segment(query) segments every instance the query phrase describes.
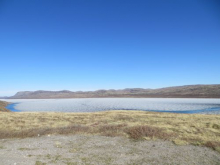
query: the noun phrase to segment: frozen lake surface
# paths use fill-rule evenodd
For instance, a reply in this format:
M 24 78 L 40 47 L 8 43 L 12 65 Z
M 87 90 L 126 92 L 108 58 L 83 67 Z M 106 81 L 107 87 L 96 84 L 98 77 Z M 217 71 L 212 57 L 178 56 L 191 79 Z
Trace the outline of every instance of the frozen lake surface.
M 90 112 L 110 110 L 133 110 L 156 111 L 166 112 L 185 113 L 197 113 L 216 114 L 220 114 L 220 99 L 202 99 L 168 98 L 84 98 L 78 99 L 20 99 L 12 99 L 4 100 L 13 103 L 6 108 L 14 111 L 16 110 L 24 112 Z

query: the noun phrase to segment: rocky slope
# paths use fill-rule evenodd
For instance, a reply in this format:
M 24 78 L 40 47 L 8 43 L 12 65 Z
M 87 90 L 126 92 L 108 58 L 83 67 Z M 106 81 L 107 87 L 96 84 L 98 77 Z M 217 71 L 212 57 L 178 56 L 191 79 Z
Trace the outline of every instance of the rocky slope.
M 118 97 L 122 97 L 149 98 L 173 98 L 171 97 L 180 98 L 220 98 L 220 84 L 216 85 L 191 85 L 183 86 L 171 87 L 155 89 L 130 88 L 119 90 L 112 90 L 114 89 L 108 90 L 86 91 L 85 92 L 81 91 L 74 92 L 65 90 L 63 91 L 41 91 L 43 90 L 35 91 L 29 91 L 19 92 L 13 96 L 8 98 L 13 99 L 37 99 L 58 98 L 98 98 L 113 97 L 111 98 Z

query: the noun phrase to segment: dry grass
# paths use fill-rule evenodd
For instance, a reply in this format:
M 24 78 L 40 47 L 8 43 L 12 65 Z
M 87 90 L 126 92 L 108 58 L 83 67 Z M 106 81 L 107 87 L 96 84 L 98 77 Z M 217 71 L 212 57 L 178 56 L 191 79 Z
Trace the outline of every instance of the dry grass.
M 177 144 L 190 144 L 206 146 L 214 149 L 219 150 L 220 146 L 220 115 L 183 114 L 162 113 L 138 111 L 104 111 L 106 112 L 82 113 L 31 113 L 33 112 L 6 113 L 0 112 L 0 138 L 11 138 L 18 137 L 22 138 L 29 137 L 52 134 L 74 134 L 78 133 L 89 134 L 97 134 L 107 136 L 125 136 L 134 139 L 163 139 L 172 141 Z

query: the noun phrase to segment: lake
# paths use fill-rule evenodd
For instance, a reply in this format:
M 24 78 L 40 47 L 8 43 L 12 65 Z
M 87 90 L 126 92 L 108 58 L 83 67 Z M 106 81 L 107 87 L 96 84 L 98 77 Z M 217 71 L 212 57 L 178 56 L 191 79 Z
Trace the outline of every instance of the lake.
M 135 110 L 152 111 L 163 112 L 186 113 L 195 113 L 216 114 L 220 114 L 220 99 L 203 99 L 173 98 L 82 98 L 78 99 L 7 99 L 1 99 L 13 103 L 7 106 L 7 108 L 13 111 L 28 112 L 91 112 L 111 110 Z

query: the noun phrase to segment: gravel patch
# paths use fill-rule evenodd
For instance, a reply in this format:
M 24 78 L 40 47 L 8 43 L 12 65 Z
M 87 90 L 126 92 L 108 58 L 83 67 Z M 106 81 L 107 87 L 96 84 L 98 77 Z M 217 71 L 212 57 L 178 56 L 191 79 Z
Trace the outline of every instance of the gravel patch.
M 143 164 L 152 165 L 220 165 L 220 155 L 219 153 L 208 148 L 189 145 L 185 146 L 179 146 L 167 141 L 132 141 L 123 137 L 112 137 L 85 135 L 70 135 L 66 136 L 60 135 L 49 135 L 35 138 L 15 139 L 4 139 L 0 140 L 0 165 L 48 165 L 52 164 L 67 165 L 109 165 L 145 165 Z

